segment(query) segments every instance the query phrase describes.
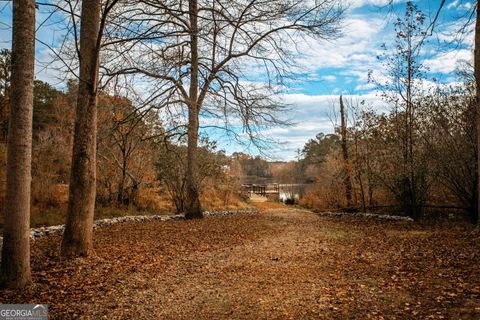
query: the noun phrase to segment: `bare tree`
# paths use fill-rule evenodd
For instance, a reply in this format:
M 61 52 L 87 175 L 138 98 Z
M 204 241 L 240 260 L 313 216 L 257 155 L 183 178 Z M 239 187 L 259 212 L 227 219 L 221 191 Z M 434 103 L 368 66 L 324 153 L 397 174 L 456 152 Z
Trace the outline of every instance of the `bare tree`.
M 419 158 L 415 148 L 418 146 L 418 137 L 419 129 L 416 117 L 417 108 L 420 106 L 421 82 L 424 78 L 424 68 L 422 64 L 421 51 L 425 42 L 426 32 L 424 28 L 425 16 L 412 1 L 407 1 L 404 17 L 396 19 L 395 26 L 395 46 L 393 51 L 387 51 L 383 58 L 384 66 L 387 72 L 386 76 L 387 80 L 381 84 L 371 79 L 382 92 L 382 96 L 392 107 L 392 114 L 396 116 L 399 123 L 394 130 L 397 136 L 398 144 L 401 144 L 401 155 L 402 159 L 401 168 L 396 174 L 391 188 L 398 200 L 402 205 L 402 209 L 406 214 L 415 218 L 419 218 L 421 214 L 421 206 L 427 193 L 426 187 L 427 183 L 425 179 L 427 169 Z
M 188 135 L 187 158 L 186 185 L 186 199 L 185 214 L 187 218 L 202 218 L 202 211 L 199 196 L 198 166 L 199 166 L 197 157 L 198 149 L 199 113 L 201 105 L 198 94 L 199 84 L 199 47 L 198 8 L 198 0 L 189 0 L 190 39 L 191 60 L 190 63 L 190 84 L 188 102 Z
M 424 131 L 423 138 L 427 143 L 426 148 L 431 158 L 435 160 L 430 165 L 438 178 L 437 184 L 441 184 L 449 191 L 460 207 L 467 211 L 471 222 L 475 224 L 478 218 L 477 199 L 477 159 L 475 118 L 471 116 L 475 113 L 475 90 L 473 80 L 466 83 L 448 88 L 441 87 L 431 94 L 422 98 L 425 108 L 419 112 L 419 118 L 423 121 L 421 125 Z
M 152 41 L 151 37 L 146 41 L 137 42 L 136 51 L 129 51 L 125 45 L 117 47 L 115 56 L 123 56 L 123 63 L 105 66 L 109 74 L 138 74 L 143 76 L 144 82 L 149 83 L 155 93 L 162 93 L 162 103 L 157 105 L 167 108 L 177 121 L 181 119 L 188 123 L 188 136 L 187 183 L 188 197 L 185 215 L 189 218 L 202 218 L 198 188 L 196 151 L 198 143 L 198 131 L 207 126 L 222 129 L 231 137 L 247 136 L 253 141 L 261 129 L 270 124 L 283 124 L 275 114 L 286 107 L 275 96 L 294 69 L 294 53 L 298 53 L 296 43 L 303 37 L 330 38 L 338 35 L 340 19 L 343 11 L 337 1 L 327 0 L 316 2 L 308 2 L 297 0 L 250 1 L 200 0 L 178 1 L 143 0 L 144 12 L 142 19 L 152 33 L 163 41 Z M 239 123 L 236 129 L 232 129 L 232 122 Z M 202 126 L 206 118 L 209 123 Z
M 161 125 L 155 112 L 151 111 L 144 113 L 135 108 L 129 99 L 101 94 L 99 104 L 99 133 L 97 138 L 98 148 L 97 152 L 99 173 L 97 189 L 97 205 L 100 200 L 110 203 L 115 202 L 119 205 L 128 205 L 134 202 L 142 181 L 150 168 L 153 172 L 152 138 L 162 134 L 160 131 Z
M 0 283 L 2 287 L 19 288 L 23 287 L 31 281 L 29 231 L 31 183 L 32 135 L 34 70 L 35 60 L 35 0 L 14 0 L 13 5 L 13 30 L 10 111 L 8 138 L 7 179 L 5 211 L 5 220 Z
M 344 179 L 345 193 L 348 207 L 352 206 L 352 184 L 349 166 L 350 166 L 349 161 L 349 157 L 347 141 L 347 134 L 345 114 L 344 105 L 342 96 L 340 96 L 340 105 L 341 127 L 340 125 L 341 141 L 342 153 L 344 164 Z
M 186 187 L 187 172 L 188 168 L 186 164 L 188 148 L 182 140 L 177 144 L 168 141 L 157 142 L 156 163 L 155 162 L 158 180 L 164 184 L 167 190 L 170 195 L 178 213 L 185 212 L 185 206 L 188 199 L 188 191 Z M 226 175 L 224 168 L 227 162 L 223 151 L 216 151 L 216 143 L 208 141 L 208 138 L 201 138 L 199 146 L 197 150 L 198 168 L 196 175 L 197 181 L 200 187 L 204 187 L 209 179 L 215 181 L 215 184 L 219 183 Z

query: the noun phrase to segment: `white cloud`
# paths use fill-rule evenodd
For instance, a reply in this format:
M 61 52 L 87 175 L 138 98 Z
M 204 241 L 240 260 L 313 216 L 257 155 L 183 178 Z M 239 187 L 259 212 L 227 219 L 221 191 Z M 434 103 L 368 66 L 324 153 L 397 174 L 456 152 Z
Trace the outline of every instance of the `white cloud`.
M 447 5 L 447 9 L 449 10 L 453 8 L 457 7 L 458 3 L 459 5 L 460 0 L 456 0 Z
M 443 26 L 437 30 L 436 30 L 435 34 L 441 42 L 452 43 L 458 45 L 463 45 L 469 47 L 473 46 L 474 40 L 474 23 L 471 22 L 469 18 L 465 17 L 461 17 L 448 22 Z
M 458 0 L 456 0 L 447 5 L 447 9 L 449 10 L 452 9 L 469 10 L 472 8 L 473 4 L 470 2 L 465 2 Z
M 343 36 L 337 40 L 331 42 L 323 41 L 316 41 L 312 39 L 297 44 L 300 52 L 305 53 L 297 59 L 300 65 L 305 66 L 303 70 L 307 72 L 320 74 L 320 79 L 331 83 L 335 82 L 333 77 L 337 76 L 328 70 L 329 74 L 321 72 L 326 68 L 330 69 L 334 68 L 352 71 L 350 75 L 352 79 L 342 79 L 346 85 L 351 82 L 361 81 L 361 85 L 366 85 L 368 71 L 372 69 L 377 69 L 378 62 L 376 58 L 378 54 L 378 44 L 384 42 L 386 35 L 384 31 L 387 21 L 374 14 L 367 17 L 363 15 L 351 15 L 345 20 Z M 352 84 L 351 90 L 358 84 Z M 345 70 L 340 71 L 340 74 L 345 74 Z
M 430 69 L 430 72 L 447 74 L 452 72 L 456 69 L 458 61 L 463 60 L 471 61 L 473 57 L 471 50 L 465 49 L 458 49 L 460 50 L 449 51 L 449 52 L 437 54 L 434 58 L 428 59 L 424 61 L 424 65 Z
M 372 83 L 366 83 L 364 84 L 360 84 L 355 87 L 356 92 L 357 91 L 370 90 L 375 89 L 375 85 Z
M 337 77 L 333 75 L 325 75 L 327 76 L 322 76 L 321 79 L 328 82 L 335 82 L 337 79 Z
M 387 6 L 387 5 L 401 2 L 404 0 L 352 0 L 348 3 L 350 3 L 350 8 L 359 8 L 368 5 L 376 6 L 380 7 Z
M 300 52 L 305 53 L 300 60 L 303 64 L 312 68 L 339 67 L 349 66 L 352 64 L 371 63 L 375 58 L 376 46 L 372 45 L 372 39 L 377 39 L 381 41 L 380 34 L 385 26 L 385 20 L 378 18 L 370 17 L 366 20 L 364 16 L 353 16 L 345 20 L 344 25 L 343 36 L 335 41 L 316 41 L 312 39 L 298 44 Z

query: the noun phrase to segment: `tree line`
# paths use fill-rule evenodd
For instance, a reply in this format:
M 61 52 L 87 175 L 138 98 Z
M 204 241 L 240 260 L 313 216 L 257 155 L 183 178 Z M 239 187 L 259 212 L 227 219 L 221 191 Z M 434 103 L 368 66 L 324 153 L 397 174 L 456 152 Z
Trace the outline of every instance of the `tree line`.
M 395 41 L 392 48 L 384 47 L 385 51 L 379 58 L 385 71 L 385 79 L 379 80 L 371 77 L 370 81 L 377 88 L 386 112 L 380 113 L 363 101 L 347 101 L 348 105 L 339 97 L 341 123 L 334 134 L 320 134 L 306 144 L 301 152 L 302 158 L 299 164 L 306 178 L 316 182 L 302 201 L 306 205 L 320 209 L 347 208 L 354 210 L 381 210 L 408 215 L 415 219 L 421 219 L 427 211 L 446 211 L 466 214 L 472 223 L 478 223 L 479 180 L 478 175 L 478 89 L 478 67 L 475 59 L 475 67 L 464 60 L 456 69 L 458 84 L 446 85 L 427 80 L 421 52 L 428 36 L 425 16 L 413 2 L 407 2 L 404 15 L 395 21 Z

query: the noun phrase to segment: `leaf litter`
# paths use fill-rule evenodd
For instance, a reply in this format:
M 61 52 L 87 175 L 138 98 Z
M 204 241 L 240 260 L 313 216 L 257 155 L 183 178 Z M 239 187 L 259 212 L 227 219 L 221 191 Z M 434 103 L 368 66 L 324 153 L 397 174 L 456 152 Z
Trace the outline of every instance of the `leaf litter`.
M 22 291 L 5 290 L 1 292 L 0 303 L 45 303 L 49 305 L 49 318 L 54 319 L 153 319 L 418 319 L 480 319 L 480 236 L 471 234 L 472 226 L 460 225 L 425 226 L 405 221 L 376 221 L 371 219 L 319 216 L 307 211 L 287 208 L 263 209 L 259 214 L 208 218 L 192 221 L 171 221 L 127 222 L 95 230 L 95 256 L 64 261 L 59 255 L 60 235 L 51 235 L 32 243 L 32 268 L 33 284 Z

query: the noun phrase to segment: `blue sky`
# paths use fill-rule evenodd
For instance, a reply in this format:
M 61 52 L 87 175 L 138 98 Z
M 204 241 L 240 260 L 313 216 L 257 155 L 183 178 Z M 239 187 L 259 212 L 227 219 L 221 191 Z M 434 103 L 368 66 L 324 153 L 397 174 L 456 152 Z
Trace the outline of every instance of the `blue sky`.
M 375 57 L 382 51 L 380 47 L 383 42 L 388 46 L 394 39 L 393 22 L 396 14 L 401 15 L 405 7 L 405 0 L 393 0 L 393 6 L 384 7 L 390 0 L 345 0 L 349 8 L 345 13 L 343 24 L 343 34 L 340 38 L 330 41 L 318 41 L 312 40 L 297 44 L 304 54 L 296 58 L 306 72 L 279 97 L 291 106 L 291 112 L 284 116 L 294 123 L 290 128 L 272 128 L 262 133 L 267 137 L 280 142 L 263 151 L 276 160 L 294 160 L 299 149 L 319 132 L 330 133 L 334 130 L 338 97 L 340 93 L 353 102 L 363 100 L 381 109 L 382 104 L 372 85 L 368 83 L 368 73 L 370 69 L 378 80 L 382 79 L 382 67 Z M 473 33 L 469 33 L 459 39 L 455 34 L 466 21 L 465 17 L 471 10 L 474 2 L 470 0 L 447 0 L 436 26 L 436 31 L 425 46 L 423 64 L 429 68 L 428 77 L 434 77 L 445 83 L 456 82 L 454 71 L 459 60 L 472 60 Z M 10 48 L 11 2 L 0 1 L 0 48 Z M 41 63 L 51 59 L 47 48 L 37 43 L 37 58 L 39 62 L 37 69 L 37 78 L 44 80 L 61 87 L 55 70 L 40 67 Z M 430 24 L 441 0 L 419 0 L 414 1 L 427 17 L 426 25 Z M 259 152 L 253 148 L 245 150 L 243 146 L 230 142 L 221 134 L 213 134 L 218 139 L 220 148 L 226 149 L 227 153 L 235 151 Z M 46 25 L 39 29 L 37 37 L 48 43 L 54 43 L 53 30 Z M 37 22 L 42 21 L 45 17 L 38 15 Z M 467 30 L 473 30 L 471 25 Z

